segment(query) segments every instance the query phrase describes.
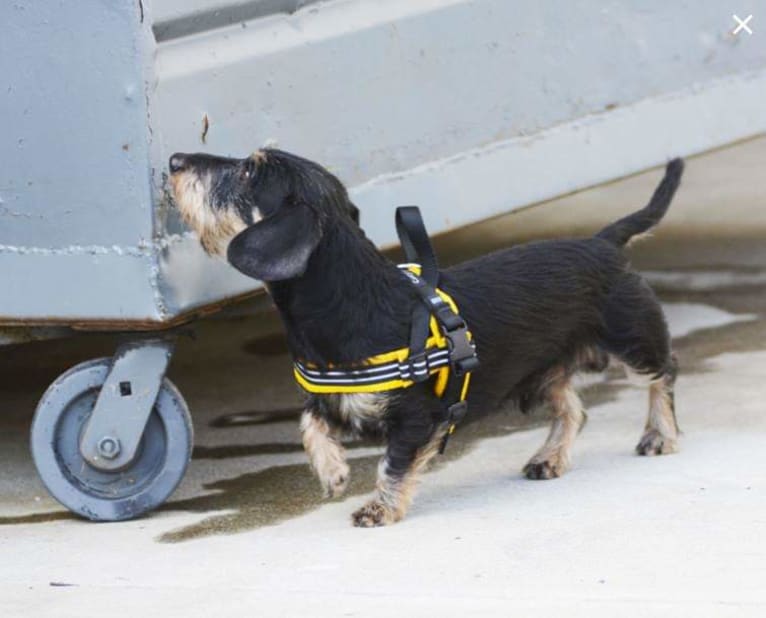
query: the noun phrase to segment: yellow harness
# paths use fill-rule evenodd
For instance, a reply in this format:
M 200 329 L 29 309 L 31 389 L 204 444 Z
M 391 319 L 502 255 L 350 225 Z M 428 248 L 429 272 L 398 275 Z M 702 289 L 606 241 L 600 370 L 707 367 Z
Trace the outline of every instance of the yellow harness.
M 370 357 L 352 368 L 329 367 L 325 372 L 310 364 L 299 361 L 294 362 L 294 377 L 298 384 L 309 393 L 322 394 L 355 393 L 374 393 L 409 387 L 416 383 L 410 364 L 410 347 L 404 347 Z M 442 397 L 446 389 L 450 374 L 450 368 L 448 356 L 449 347 L 448 342 L 435 317 L 431 315 L 429 322 L 430 335 L 426 342 L 426 358 L 433 362 L 428 362 L 428 375 L 435 375 L 434 392 L 437 397 Z M 456 303 L 446 292 L 437 288 L 436 292 L 457 316 L 458 310 Z M 460 401 L 464 401 L 467 396 L 471 373 L 467 372 L 463 377 L 463 382 L 460 394 Z M 420 266 L 416 264 L 404 264 L 399 266 L 416 275 L 420 275 Z M 472 336 L 468 330 L 468 336 L 472 341 Z
M 321 368 L 314 364 L 296 359 L 294 363 L 294 378 L 306 392 L 318 394 L 376 393 L 406 388 L 432 378 L 434 394 L 445 404 L 447 429 L 440 450 L 444 449 L 448 437 L 467 412 L 467 397 L 472 371 L 479 365 L 473 338 L 459 312 L 457 305 L 449 295 L 435 286 L 438 276 L 437 265 L 417 207 L 399 207 L 397 211 L 397 230 L 408 258 L 423 258 L 423 265 L 411 263 L 398 266 L 416 289 L 422 300 L 415 308 L 410 346 L 375 355 L 348 366 L 332 366 Z

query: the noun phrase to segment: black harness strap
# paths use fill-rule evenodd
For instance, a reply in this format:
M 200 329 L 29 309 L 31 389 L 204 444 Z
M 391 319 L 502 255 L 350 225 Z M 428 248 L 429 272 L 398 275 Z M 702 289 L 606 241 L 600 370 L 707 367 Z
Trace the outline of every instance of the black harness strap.
M 418 360 L 425 357 L 425 347 L 429 334 L 430 315 L 435 317 L 448 343 L 450 363 L 450 372 L 446 388 L 441 397 L 446 407 L 448 428 L 438 451 L 443 454 L 448 439 L 455 427 L 467 414 L 467 404 L 462 397 L 465 375 L 477 368 L 479 363 L 474 346 L 469 337 L 466 322 L 438 295 L 439 271 L 437 261 L 419 209 L 416 205 L 396 208 L 396 229 L 407 260 L 419 264 L 421 268 L 420 277 L 409 271 L 403 271 L 417 290 L 423 302 L 414 309 L 410 337 L 410 358 Z M 413 373 L 415 381 L 424 381 L 430 377 L 427 364 L 420 373 Z
M 419 208 L 415 206 L 403 206 L 396 209 L 395 223 L 398 236 L 407 261 L 420 264 L 421 272 L 420 278 L 409 271 L 402 271 L 416 287 L 420 293 L 422 298 L 429 293 L 429 286 L 436 297 L 435 288 L 438 282 L 438 264 L 425 227 Z M 425 347 L 429 334 L 430 312 L 427 304 L 418 304 L 413 313 L 409 345 L 411 359 L 415 362 L 421 361 L 425 354 Z M 430 374 L 427 365 L 422 371 L 414 374 L 417 382 L 428 380 Z
M 395 219 L 397 233 L 407 260 L 411 262 L 419 263 L 421 267 L 421 277 L 428 284 L 434 287 L 438 285 L 439 272 L 437 260 L 434 252 L 418 206 L 403 206 L 397 208 Z

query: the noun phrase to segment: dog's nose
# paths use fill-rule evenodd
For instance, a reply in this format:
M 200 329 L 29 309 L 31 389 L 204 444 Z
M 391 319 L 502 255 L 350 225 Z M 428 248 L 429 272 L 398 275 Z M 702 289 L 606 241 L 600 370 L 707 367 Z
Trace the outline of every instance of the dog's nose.
M 175 173 L 183 171 L 187 166 L 187 160 L 186 156 L 181 153 L 174 153 L 170 158 L 169 162 L 169 166 L 171 173 Z

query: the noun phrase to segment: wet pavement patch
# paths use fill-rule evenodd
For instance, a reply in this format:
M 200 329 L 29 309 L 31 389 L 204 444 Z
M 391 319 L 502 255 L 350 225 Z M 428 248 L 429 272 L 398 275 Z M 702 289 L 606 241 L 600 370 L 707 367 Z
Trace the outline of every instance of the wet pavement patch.
M 49 522 L 70 520 L 77 521 L 83 520 L 69 511 L 54 511 L 52 512 L 36 513 L 18 516 L 6 516 L 0 517 L 0 526 L 5 525 L 34 524 L 49 523 Z
M 289 408 L 265 411 L 259 411 L 239 412 L 222 415 L 215 418 L 209 422 L 209 426 L 216 428 L 237 427 L 253 425 L 261 425 L 290 420 L 297 420 L 302 412 L 302 408 Z
M 212 511 L 237 509 L 235 513 L 225 513 L 208 517 L 197 523 L 162 534 L 157 541 L 169 543 L 184 541 L 215 535 L 242 532 L 278 523 L 284 520 L 308 513 L 325 503 L 318 484 L 307 463 L 283 466 L 277 466 L 204 485 L 204 489 L 216 493 L 168 503 L 161 510 L 180 510 L 191 512 L 208 513 Z M 351 463 L 352 473 L 346 496 L 358 495 L 369 491 L 374 484 L 378 455 L 354 459 Z
M 210 447 L 204 446 L 195 446 L 193 450 L 193 459 L 225 459 L 237 457 L 244 457 L 280 454 L 302 452 L 303 448 L 301 444 L 293 443 L 269 443 L 267 444 L 239 444 Z

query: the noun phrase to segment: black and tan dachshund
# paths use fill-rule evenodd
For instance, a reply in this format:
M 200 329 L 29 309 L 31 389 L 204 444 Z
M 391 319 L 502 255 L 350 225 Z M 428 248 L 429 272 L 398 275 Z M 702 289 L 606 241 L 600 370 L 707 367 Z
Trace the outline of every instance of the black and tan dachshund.
M 666 322 L 657 299 L 646 282 L 630 268 L 622 249 L 630 239 L 661 221 L 680 182 L 684 163 L 679 158 L 668 163 L 665 176 L 646 207 L 612 224 L 590 238 L 534 242 L 494 252 L 443 270 L 439 284 L 455 301 L 473 334 L 481 366 L 474 374 L 468 401 L 471 418 L 511 400 L 526 409 L 547 402 L 555 415 L 548 439 L 523 468 L 528 479 L 558 478 L 569 466 L 571 445 L 585 418 L 581 402 L 572 385 L 572 375 L 581 370 L 604 370 L 611 358 L 645 379 L 649 390 L 649 416 L 636 450 L 639 455 L 667 454 L 677 450 L 678 431 L 673 404 L 673 387 L 677 371 Z M 414 306 L 421 301 L 413 286 L 392 261 L 381 254 L 358 226 L 358 213 L 341 182 L 318 164 L 276 149 L 263 149 L 244 159 L 177 153 L 170 158 L 170 178 L 177 207 L 208 253 L 224 256 L 242 273 L 264 281 L 283 320 L 292 357 L 322 368 L 349 365 L 407 345 Z M 301 423 L 304 447 L 327 496 L 340 496 L 350 478 L 341 438 L 346 433 L 383 435 L 388 447 L 379 465 L 374 497 L 353 514 L 353 524 L 366 527 L 390 524 L 402 519 L 411 501 L 417 475 L 437 451 L 445 429 L 445 411 L 431 384 L 427 382 L 382 393 L 308 395 Z

